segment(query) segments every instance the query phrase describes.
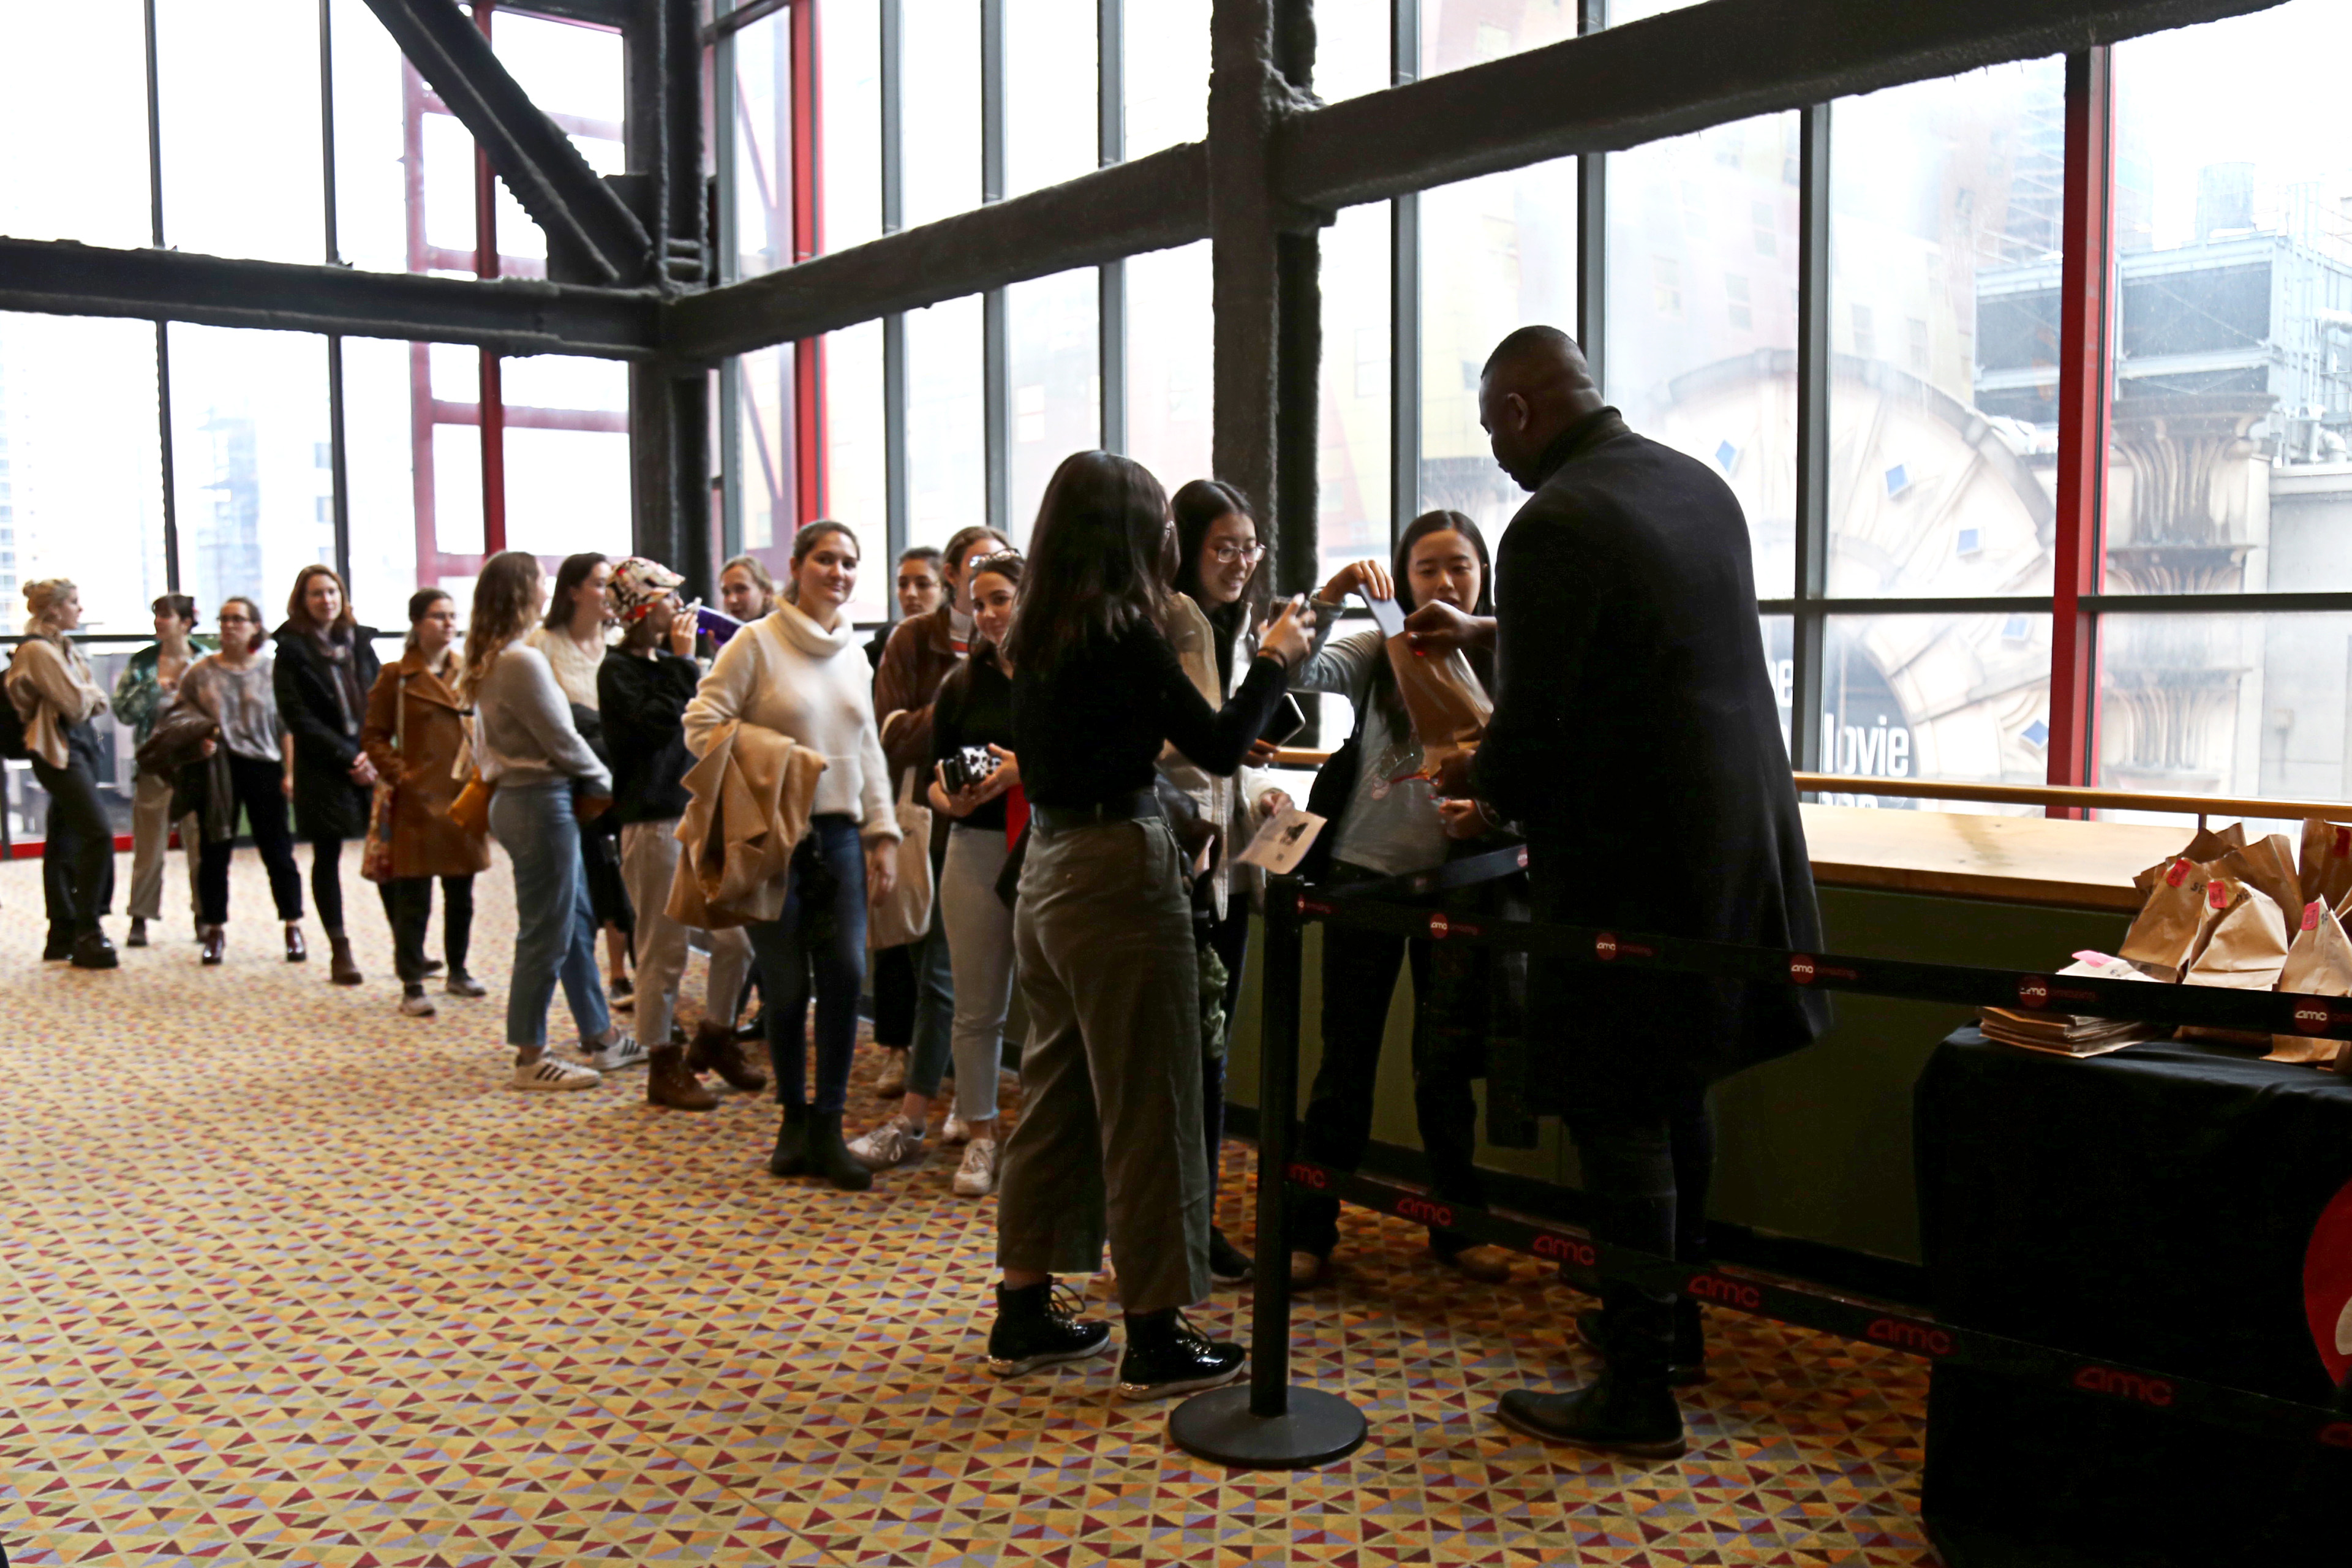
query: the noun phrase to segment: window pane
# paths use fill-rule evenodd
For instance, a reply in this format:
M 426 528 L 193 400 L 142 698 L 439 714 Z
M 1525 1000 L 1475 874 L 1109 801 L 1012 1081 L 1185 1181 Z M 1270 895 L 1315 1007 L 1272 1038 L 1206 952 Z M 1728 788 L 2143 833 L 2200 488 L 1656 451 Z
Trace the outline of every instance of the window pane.
M 793 262 L 792 109 L 789 39 L 789 8 L 749 25 L 732 35 L 734 118 L 734 174 L 730 195 L 734 227 L 734 277 L 745 279 L 772 271 Z
M 2119 44 L 2115 58 L 2117 110 L 2116 238 L 2121 254 L 2118 365 L 2106 521 L 2105 588 L 2118 594 L 2304 590 L 2352 585 L 2352 155 L 2340 134 L 2338 62 L 2352 45 L 2352 16 L 2339 5 L 2296 0 L 2269 12 Z
M 1087 268 L 1011 286 L 1006 292 L 1010 395 L 1008 524 L 1016 542 L 1025 545 L 1047 482 L 1061 461 L 1074 451 L 1090 449 L 1100 444 L 1099 272 Z
M 0 9 L 0 145 L 10 149 L 6 176 L 0 179 L 0 234 L 32 239 L 70 238 L 95 245 L 134 248 L 150 243 L 143 21 L 139 0 L 88 0 L 73 5 L 12 5 Z
M 425 501 L 424 571 L 420 573 L 417 430 L 412 393 L 421 345 L 352 337 L 341 342 L 352 602 L 362 620 L 388 630 L 404 626 L 405 597 L 428 581 L 442 586 L 429 489 Z M 470 561 L 452 574 L 468 586 L 478 571 Z M 432 479 L 428 450 L 423 477 Z
M 888 561 L 884 432 L 882 324 L 876 320 L 828 335 L 824 342 L 825 426 L 826 434 L 824 515 L 850 525 L 860 542 L 862 571 L 846 610 L 854 621 L 875 622 L 889 618 L 893 562 Z M 772 569 L 781 576 L 788 569 L 790 536 L 781 537 Z
M 331 0 L 330 13 L 334 119 L 337 246 L 342 261 L 370 270 L 400 271 L 412 269 L 407 234 L 408 196 L 404 146 L 409 102 L 404 85 L 405 68 L 398 47 L 362 0 Z M 419 258 L 414 269 L 426 269 Z M 453 126 L 446 116 L 433 117 Z
M 310 263 L 324 259 L 324 234 L 316 0 L 247 0 L 231 17 L 205 0 L 158 0 L 155 5 L 165 240 L 184 251 Z
M 1135 256 L 1126 261 L 1128 453 L 1150 469 L 1171 492 L 1191 479 L 1210 476 L 1213 385 L 1211 247 L 1207 240 L 1182 247 Z
M 1833 616 L 1827 622 L 1821 730 L 1822 771 L 1853 776 L 2028 784 L 2045 782 L 2051 618 L 2045 614 Z M 1864 794 L 1853 803 L 1911 809 L 1915 803 Z M 1935 805 L 1934 809 L 2024 813 L 2038 808 Z
M 1774 687 L 1784 752 L 1790 747 L 1794 680 L 1792 617 L 1782 616 L 1759 616 L 1759 630 L 1765 649 L 1767 667 Z
M 982 151 L 979 7 L 966 0 L 903 0 L 901 85 L 903 224 L 910 227 L 973 208 L 981 203 Z
M 1095 0 L 1025 0 L 1005 10 L 1005 195 L 1010 196 L 1066 181 L 1099 166 Z
M 2100 640 L 2100 785 L 2145 791 L 2341 800 L 2348 780 L 2347 669 L 2352 669 L 2352 616 L 2275 614 L 2210 616 L 2108 615 L 2101 617 Z
M 908 543 L 941 545 L 960 528 L 986 521 L 982 300 L 974 294 L 908 314 L 906 318 L 908 399 Z
M 332 561 L 331 458 L 327 413 L 325 340 L 313 334 L 225 329 L 174 323 L 169 330 L 174 488 L 183 586 L 208 614 L 227 595 L 248 595 L 274 625 L 296 572 L 308 563 Z
M 2016 347 L 2012 278 L 2055 272 L 2063 166 L 2063 64 L 2054 58 L 1909 86 L 1837 103 L 1832 114 L 1832 347 L 1829 593 L 1838 596 L 2050 593 L 2055 452 L 2054 403 L 2015 370 L 1980 371 L 1979 336 Z M 2033 344 L 2029 356 L 2054 363 L 2054 345 Z M 1982 396 L 1985 379 L 2002 390 Z
M 1210 0 L 1131 0 L 1124 8 L 1125 155 L 1131 160 L 1180 142 L 1205 140 L 1207 126 L 1207 94 L 1211 63 Z
M 819 66 L 823 125 L 822 250 L 837 250 L 878 237 L 881 233 L 881 113 L 879 0 L 825 0 L 820 12 Z
M 1328 103 L 1386 89 L 1392 83 L 1392 0 L 1317 0 L 1314 10 L 1317 31 L 1313 87 L 1318 97 Z
M 1420 510 L 1457 509 L 1475 519 L 1493 546 L 1527 495 L 1496 466 L 1479 418 L 1476 388 L 1484 361 L 1504 336 L 1522 325 L 1547 324 L 1576 331 L 1577 161 L 1566 159 L 1423 192 L 1420 204 L 1422 325 Z
M 157 412 L 154 328 L 142 321 L 0 312 L 0 604 L 10 634 L 22 630 L 23 583 L 59 575 L 78 583 L 90 633 L 135 633 L 150 628 L 149 603 L 166 589 Z
M 1744 507 L 1753 544 L 1759 596 L 1789 596 L 1794 583 L 1797 117 L 1790 113 L 1735 123 L 1612 154 L 1609 165 L 1607 393 L 1635 430 L 1717 466 Z
M 791 345 L 775 345 L 741 355 L 738 361 L 740 468 L 733 478 L 741 500 L 741 550 L 770 559 L 767 552 L 780 542 L 788 544 L 796 514 L 794 499 L 793 355 Z
M 1422 0 L 1422 74 L 1434 74 L 1520 52 L 1577 35 L 1578 8 L 1575 0 L 1525 0 L 1519 5 L 1496 5 L 1490 0 Z
M 1391 273 L 1391 212 L 1388 203 L 1344 208 L 1334 226 L 1322 231 L 1320 273 L 1323 349 L 1319 378 L 1318 505 L 1318 584 L 1343 564 L 1370 556 L 1385 561 L 1390 554 Z
M 626 169 L 623 135 L 624 99 L 623 45 L 616 30 L 499 11 L 492 33 L 495 52 L 536 105 L 557 121 L 598 175 L 618 174 Z M 546 238 L 501 179 L 495 186 L 495 223 L 503 276 L 544 276 Z

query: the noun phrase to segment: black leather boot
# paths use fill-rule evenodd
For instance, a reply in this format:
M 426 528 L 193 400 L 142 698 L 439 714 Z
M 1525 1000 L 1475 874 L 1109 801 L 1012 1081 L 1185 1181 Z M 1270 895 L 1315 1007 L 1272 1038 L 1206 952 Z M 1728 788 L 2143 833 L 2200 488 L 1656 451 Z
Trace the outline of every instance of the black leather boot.
M 1088 1359 L 1104 1353 L 1110 1345 L 1108 1324 L 1077 1318 L 1075 1310 L 1078 1298 L 1065 1289 L 1056 1298 L 1056 1287 L 1050 1281 L 1023 1288 L 996 1287 L 997 1316 L 990 1332 L 987 1369 L 1000 1379 L 1017 1376 L 1046 1366 Z
M 1543 1440 L 1641 1458 L 1667 1459 L 1682 1457 L 1686 1447 L 1680 1411 L 1670 1388 L 1662 1377 L 1635 1378 L 1611 1368 L 1590 1385 L 1563 1394 L 1516 1389 L 1504 1394 L 1496 1411 L 1502 1423 Z
M 805 1104 L 789 1103 L 783 1105 L 776 1142 L 768 1163 L 770 1173 L 782 1177 L 801 1175 L 808 1173 L 808 1111 Z
M 1241 1344 L 1213 1342 L 1192 1326 L 1180 1310 L 1171 1308 L 1158 1312 L 1126 1315 L 1127 1348 L 1120 1365 L 1118 1394 L 1128 1400 L 1158 1398 L 1222 1386 L 1244 1373 L 1248 1354 Z
M 1675 1302 L 1672 1347 L 1665 1371 L 1666 1382 L 1675 1388 L 1695 1385 L 1706 1382 L 1705 1329 L 1700 1305 L 1695 1298 L 1678 1297 Z M 1577 1314 L 1576 1324 L 1580 1340 L 1589 1348 L 1606 1358 L 1612 1352 L 1612 1324 L 1606 1309 L 1591 1309 Z
M 824 1113 L 813 1111 L 809 1114 L 807 1161 L 809 1171 L 823 1177 L 837 1189 L 846 1191 L 866 1191 L 873 1185 L 873 1173 L 849 1152 L 841 1133 L 842 1112 Z

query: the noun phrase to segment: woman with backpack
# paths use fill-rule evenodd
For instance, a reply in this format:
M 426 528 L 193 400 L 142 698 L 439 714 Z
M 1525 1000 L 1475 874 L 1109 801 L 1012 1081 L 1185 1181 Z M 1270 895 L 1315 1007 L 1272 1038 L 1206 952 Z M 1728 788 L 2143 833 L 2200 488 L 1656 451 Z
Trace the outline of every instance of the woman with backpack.
M 112 895 L 114 834 L 96 785 L 101 760 L 95 720 L 110 707 L 87 659 L 68 636 L 80 626 L 81 605 L 76 584 L 60 578 L 35 581 L 23 589 L 29 612 L 23 642 L 10 663 L 4 685 L 21 728 L 23 750 L 49 801 L 43 872 L 49 928 L 43 960 L 66 960 L 78 969 L 113 969 L 119 955 L 100 925 Z

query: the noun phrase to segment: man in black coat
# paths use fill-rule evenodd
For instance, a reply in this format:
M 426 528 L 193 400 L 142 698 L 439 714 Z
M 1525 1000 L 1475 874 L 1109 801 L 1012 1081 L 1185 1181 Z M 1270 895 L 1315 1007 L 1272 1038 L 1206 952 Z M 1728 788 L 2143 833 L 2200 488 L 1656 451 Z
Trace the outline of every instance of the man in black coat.
M 1532 496 L 1511 521 L 1495 558 L 1496 617 L 1481 623 L 1431 605 L 1410 622 L 1417 644 L 1494 638 L 1498 686 L 1492 722 L 1473 760 L 1439 784 L 1444 794 L 1473 794 L 1494 817 L 1523 824 L 1538 921 L 1808 951 L 1820 945 L 1819 916 L 1798 806 L 1759 635 L 1748 528 L 1735 496 L 1709 467 L 1633 432 L 1601 399 L 1577 344 L 1554 328 L 1528 326 L 1503 340 L 1482 374 L 1479 408 L 1499 465 Z M 1700 1258 L 1713 1139 L 1705 1096 L 1713 1080 L 1805 1046 L 1829 1025 L 1827 998 L 1811 990 L 1649 972 L 1550 966 L 1530 1005 L 1530 1037 L 1551 1032 L 1598 1238 L 1653 1254 Z M 1612 1282 L 1578 1328 L 1609 1364 L 1593 1385 L 1563 1394 L 1512 1391 L 1497 1410 L 1505 1422 L 1538 1436 L 1655 1458 L 1683 1452 L 1682 1419 L 1669 1385 L 1705 1375 L 1697 1303 Z

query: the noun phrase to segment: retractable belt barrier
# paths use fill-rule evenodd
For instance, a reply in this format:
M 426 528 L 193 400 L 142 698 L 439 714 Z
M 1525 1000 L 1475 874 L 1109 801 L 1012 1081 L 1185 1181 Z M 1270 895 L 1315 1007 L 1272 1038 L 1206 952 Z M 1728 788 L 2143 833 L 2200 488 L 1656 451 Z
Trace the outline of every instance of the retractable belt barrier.
M 1408 907 L 1396 901 L 1499 879 L 1525 869 L 1524 848 L 1465 858 L 1433 871 L 1331 889 L 1277 878 L 1268 887 L 1261 1040 L 1256 1253 L 1250 1383 L 1194 1396 L 1171 1413 L 1170 1437 L 1190 1453 L 1241 1468 L 1304 1468 L 1344 1458 L 1368 1435 L 1362 1414 L 1341 1397 L 1288 1383 L 1288 1191 L 1308 1190 L 1556 1262 L 1570 1281 L 1596 1290 L 1604 1276 L 1905 1352 L 2108 1398 L 2256 1434 L 2352 1451 L 2352 1418 L 2326 1408 L 1940 1322 L 1911 1309 L 1874 1304 L 1802 1281 L 1693 1264 L 1601 1244 L 1573 1227 L 1438 1201 L 1412 1187 L 1323 1166 L 1290 1154 L 1297 1100 L 1304 924 L 1313 921 L 1517 950 L 1576 963 L 1806 986 L 1945 1004 L 2056 1010 L 2125 1020 L 2352 1039 L 2352 999 L 2244 992 L 1812 953 Z

